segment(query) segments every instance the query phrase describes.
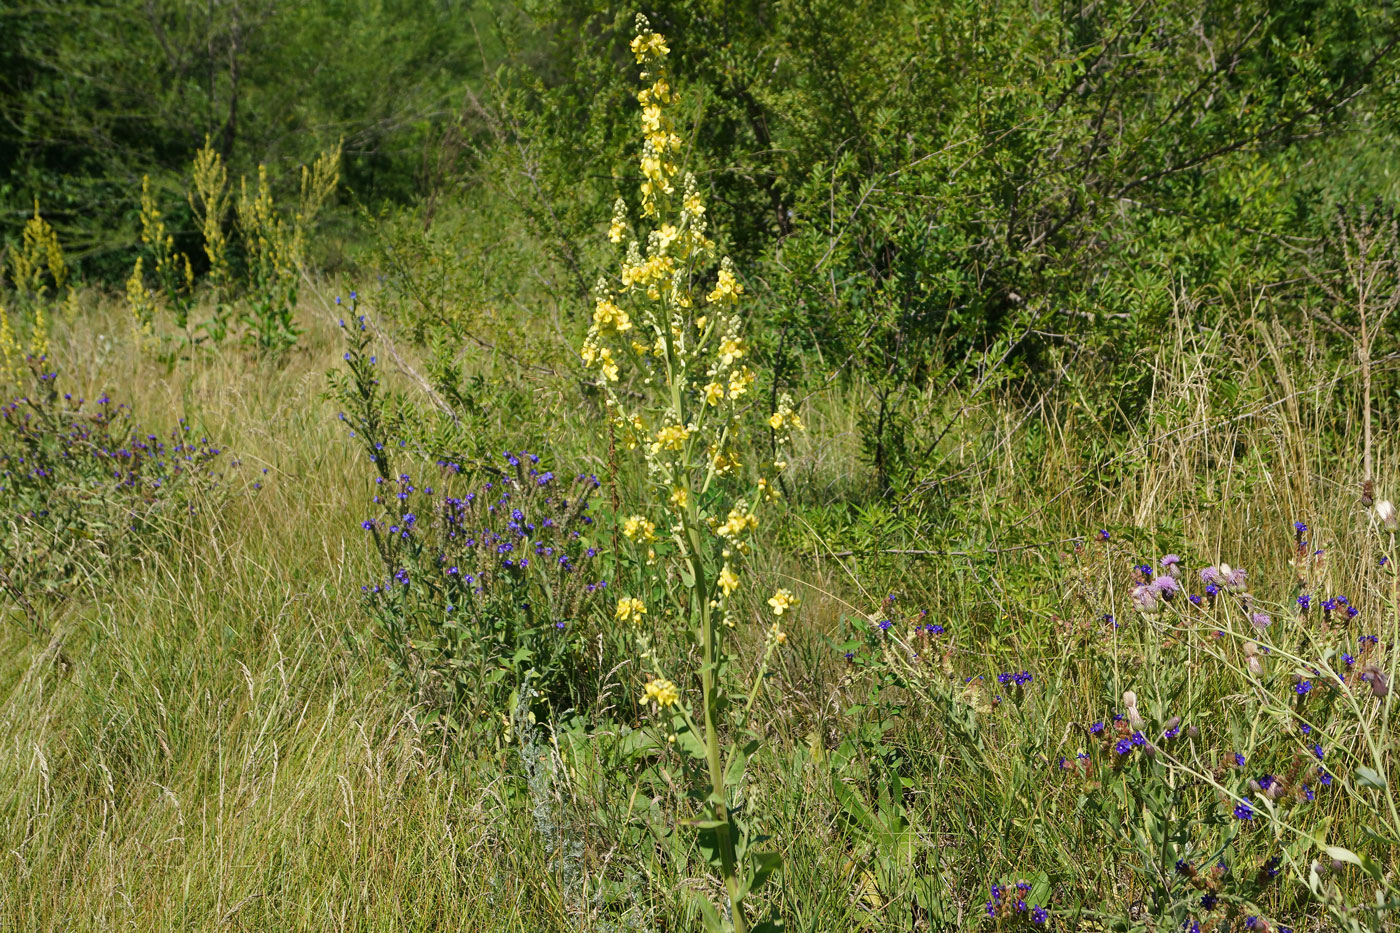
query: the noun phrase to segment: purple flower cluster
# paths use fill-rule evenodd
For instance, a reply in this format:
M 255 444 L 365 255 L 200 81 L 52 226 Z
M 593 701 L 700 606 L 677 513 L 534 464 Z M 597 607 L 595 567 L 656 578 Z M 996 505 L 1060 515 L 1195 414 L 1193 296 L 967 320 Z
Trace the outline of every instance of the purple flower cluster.
M 1049 911 L 1039 904 L 1028 904 L 1027 900 L 1033 887 L 1027 882 L 1019 881 L 1009 888 L 996 884 L 991 885 L 991 899 L 985 903 L 984 908 L 988 917 L 994 920 L 1015 920 L 1029 923 L 1035 926 L 1044 926 L 1049 920 Z
M 58 593 L 77 571 L 158 542 L 146 533 L 158 522 L 197 511 L 209 494 L 227 484 L 222 464 L 238 467 L 238 460 L 226 461 L 224 448 L 199 435 L 184 418 L 171 430 L 161 433 L 139 428 L 129 405 L 116 403 L 105 393 L 93 401 L 58 391 L 56 374 L 40 356 L 29 358 L 34 392 L 0 406 L 0 510 L 9 529 L 4 545 L 13 562 L 7 566 L 10 593 Z
M 548 608 L 556 629 L 566 628 L 566 620 L 577 617 L 582 602 L 608 585 L 588 572 L 598 561 L 599 549 L 592 544 L 589 496 L 601 485 L 595 475 L 578 473 L 571 484 L 564 484 L 553 471 L 539 468 L 539 456 L 526 451 L 504 453 L 507 466 L 475 490 L 455 490 L 462 468 L 455 462 L 438 460 L 439 488 L 416 485 L 409 474 L 376 479 L 373 501 L 383 509 L 379 517 L 363 520 L 360 526 L 371 533 L 389 576 L 386 583 L 361 587 L 372 596 L 386 593 L 386 586 L 422 583 L 438 603 L 480 612 L 496 600 L 527 611 Z

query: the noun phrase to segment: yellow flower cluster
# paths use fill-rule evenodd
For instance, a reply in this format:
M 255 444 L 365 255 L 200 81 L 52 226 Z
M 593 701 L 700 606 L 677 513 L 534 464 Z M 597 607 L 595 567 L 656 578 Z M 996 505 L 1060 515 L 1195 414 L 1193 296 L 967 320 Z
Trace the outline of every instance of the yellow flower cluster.
M 138 346 L 145 347 L 153 337 L 153 320 L 155 312 L 154 294 L 144 285 L 143 266 L 143 257 L 137 257 L 133 271 L 126 284 L 126 295 L 129 308 L 132 314 L 133 330 Z
M 743 285 L 739 283 L 734 275 L 729 260 L 726 259 L 719 270 L 715 287 L 707 296 L 708 303 L 719 304 L 723 302 L 737 302 L 739 297 L 743 292 Z
M 46 270 L 56 292 L 62 290 L 67 282 L 69 271 L 56 232 L 41 215 L 39 201 L 35 198 L 33 215 L 25 222 L 19 247 L 10 252 L 11 279 L 16 292 L 23 296 L 39 300 L 43 299 L 49 287 L 44 275 Z
M 142 227 L 141 241 L 151 249 L 155 262 L 155 274 L 158 282 L 174 285 L 178 280 L 183 279 L 182 285 L 187 291 L 193 287 L 193 271 L 188 256 L 175 251 L 173 235 L 168 234 L 160 211 L 151 192 L 149 175 L 144 175 L 142 181 L 140 220 Z
M 630 622 L 640 624 L 643 618 L 647 613 L 647 609 L 640 599 L 632 597 L 624 597 L 618 601 L 615 613 L 617 620 L 625 623 Z
M 7 384 L 15 382 L 17 374 L 16 365 L 20 352 L 11 327 L 9 313 L 0 305 L 0 374 Z
M 648 520 L 643 516 L 634 514 L 626 519 L 623 526 L 623 533 L 630 540 L 636 541 L 641 540 L 650 541 L 655 540 L 655 523 Z
M 774 431 L 781 433 L 793 431 L 800 432 L 804 430 L 804 425 L 799 415 L 795 412 L 791 396 L 785 393 L 780 398 L 777 411 L 772 414 L 768 420 L 769 427 Z
M 774 595 L 767 600 L 775 616 L 781 616 L 789 610 L 797 607 L 799 600 L 791 591 L 785 588 L 781 588 L 776 591 Z
M 735 508 L 731 509 L 725 522 L 716 527 L 716 533 L 721 537 L 733 540 L 757 528 L 758 524 L 758 519 L 756 515 L 748 511 L 745 503 L 740 502 Z
M 654 701 L 660 707 L 664 708 L 675 704 L 679 699 L 679 693 L 675 683 L 665 679 L 655 679 L 645 684 L 644 693 L 640 701 L 644 704 Z
M 590 367 L 596 364 L 604 380 L 615 383 L 618 379 L 620 370 L 609 348 L 600 346 L 595 342 L 590 340 L 585 342 L 580 352 L 581 357 L 585 365 Z
M 600 332 L 609 332 L 620 333 L 628 331 L 632 328 L 631 320 L 627 313 L 610 300 L 605 298 L 599 298 L 596 304 L 593 319 Z
M 692 428 L 686 425 L 676 424 L 663 426 L 657 433 L 652 448 L 652 453 L 655 454 L 661 451 L 681 451 L 692 432 Z
M 734 573 L 730 564 L 726 562 L 717 578 L 718 585 L 726 598 L 730 596 L 738 589 L 740 584 L 737 575 Z

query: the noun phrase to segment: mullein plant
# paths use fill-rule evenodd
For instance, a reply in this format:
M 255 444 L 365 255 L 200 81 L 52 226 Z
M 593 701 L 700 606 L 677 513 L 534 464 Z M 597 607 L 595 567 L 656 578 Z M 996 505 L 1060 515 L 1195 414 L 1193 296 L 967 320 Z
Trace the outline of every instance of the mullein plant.
M 173 235 L 169 233 L 147 175 L 142 178 L 140 208 L 142 255 L 137 261 L 133 274 L 144 290 L 144 260 L 149 259 L 156 287 L 153 293 L 160 296 L 173 315 L 176 327 L 182 332 L 187 330 L 190 312 L 194 304 L 194 272 L 189 256 L 176 250 Z M 138 331 L 150 337 L 154 304 L 150 303 L 133 303 L 132 308 Z
M 236 209 L 238 226 L 244 242 L 248 279 L 248 308 L 243 318 L 247 327 L 246 340 L 260 352 L 279 352 L 294 345 L 301 331 L 294 321 L 307 245 L 306 238 L 312 222 L 331 197 L 338 185 L 341 148 L 338 144 L 335 149 L 322 153 L 311 167 L 303 166 L 296 209 L 288 218 L 275 205 L 265 164 L 259 165 L 256 185 L 250 195 L 247 180 L 242 179 Z
M 219 153 L 212 146 L 210 138 L 206 136 L 204 146 L 195 155 L 188 201 L 204 240 L 204 251 L 208 262 L 207 281 L 212 293 L 212 312 L 210 318 L 200 325 L 207 338 L 217 344 L 225 340 L 229 327 L 228 300 L 231 281 L 227 237 L 224 226 L 231 205 L 227 169 Z
M 597 282 L 592 325 L 581 348 L 582 361 L 603 394 L 609 419 L 623 447 L 644 462 L 654 517 L 636 515 L 626 520 L 622 531 L 637 549 L 643 574 L 653 581 L 651 592 L 618 592 L 615 615 L 620 623 L 637 626 L 642 657 L 652 673 L 641 700 L 655 711 L 669 742 L 682 752 L 702 814 L 687 824 L 700 829 L 700 847 L 721 878 L 728 899 L 727 911 L 701 899 L 699 907 L 708 929 L 752 930 L 744 901 L 778 866 L 778 856 L 762 851 L 739 802 L 747 762 L 759 745 L 748 721 L 772 653 L 786 638 L 782 628 L 797 606 L 797 596 L 782 589 L 765 602 L 770 620 L 754 679 L 737 693 L 732 661 L 745 585 L 745 571 L 761 504 L 777 498 L 782 459 L 752 465 L 741 462 L 741 435 L 756 429 L 772 431 L 777 451 L 802 424 L 789 398 L 783 396 L 774 411 L 760 410 L 738 307 L 744 290 L 728 257 L 717 263 L 695 177 L 681 170 L 683 146 L 669 111 L 678 102 L 666 69 L 667 41 L 639 14 L 631 49 L 641 69 L 642 144 L 639 222 L 632 226 L 624 200 L 617 202 L 608 235 L 611 242 L 625 247 L 618 276 Z M 666 671 L 643 632 L 660 618 L 675 616 L 686 621 L 699 648 L 698 695 L 680 672 Z M 665 603 L 647 606 L 647 596 Z
M 72 320 L 76 309 L 76 294 L 69 284 L 70 272 L 55 230 L 42 216 L 39 201 L 35 198 L 33 215 L 26 221 L 19 245 L 9 254 L 9 276 L 13 289 L 14 307 L 9 309 L 0 303 L 0 370 L 6 383 L 13 383 L 21 378 L 26 356 L 44 357 L 48 352 L 51 309 L 60 293 L 64 295 L 62 305 L 65 318 Z M 17 332 L 25 321 L 29 330 L 27 351 Z M 17 319 L 11 320 L 11 310 Z

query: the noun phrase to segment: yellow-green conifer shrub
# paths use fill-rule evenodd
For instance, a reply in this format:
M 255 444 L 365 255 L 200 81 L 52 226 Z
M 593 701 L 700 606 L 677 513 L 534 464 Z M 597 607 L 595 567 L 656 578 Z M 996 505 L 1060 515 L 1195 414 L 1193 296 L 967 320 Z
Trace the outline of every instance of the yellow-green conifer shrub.
M 802 424 L 786 397 L 776 413 L 760 409 L 740 312 L 744 290 L 728 257 L 714 262 L 714 243 L 707 235 L 706 210 L 693 174 L 682 174 L 683 145 L 669 113 L 677 100 L 666 71 L 667 41 L 640 15 L 631 48 L 641 69 L 640 224 L 630 225 L 625 201 L 618 200 L 607 236 L 625 249 L 617 275 L 597 282 L 593 323 L 580 350 L 584 365 L 594 376 L 625 446 L 646 463 L 653 517 L 634 515 L 623 523 L 622 533 L 653 562 L 674 561 L 670 571 L 657 567 L 656 577 L 672 582 L 668 600 L 691 625 L 702 658 L 697 672 L 664 671 L 639 638 L 652 677 L 641 700 L 658 712 L 670 740 L 686 754 L 705 802 L 700 843 L 724 882 L 733 930 L 749 930 L 744 900 L 776 867 L 775 855 L 750 851 L 748 821 L 733 807 L 746 762 L 757 746 L 747 718 L 772 652 L 785 638 L 780 625 L 796 606 L 797 596 L 783 589 L 766 601 L 776 620 L 766 632 L 766 648 L 754 681 L 736 695 L 748 697 L 747 705 L 728 702 L 733 691 L 730 641 L 743 623 L 740 608 L 747 592 L 756 586 L 744 569 L 762 504 L 777 497 L 776 476 L 784 462 L 743 463 L 739 436 L 753 430 L 773 429 L 782 441 Z M 664 607 L 647 607 L 643 594 L 622 592 L 614 613 L 618 622 L 632 626 L 660 615 Z M 709 927 L 724 928 L 719 912 L 707 901 L 700 905 Z M 671 546 L 652 547 L 661 524 Z M 682 686 L 698 681 L 698 697 Z

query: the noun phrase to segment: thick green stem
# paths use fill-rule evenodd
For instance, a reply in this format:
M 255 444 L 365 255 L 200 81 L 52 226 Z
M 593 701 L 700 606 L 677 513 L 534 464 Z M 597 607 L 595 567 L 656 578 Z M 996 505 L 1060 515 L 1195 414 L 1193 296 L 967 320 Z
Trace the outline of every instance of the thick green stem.
M 716 718 L 719 691 L 718 678 L 719 635 L 714 614 L 710 606 L 709 589 L 701 557 L 701 545 L 697 525 L 691 520 L 687 529 L 687 537 L 690 548 L 689 563 L 695 580 L 694 599 L 701 623 L 702 647 L 701 684 L 707 767 L 711 782 L 713 819 L 720 824 L 715 830 L 721 861 L 721 872 L 730 901 L 734 933 L 746 933 L 747 925 L 743 911 L 734 840 L 730 831 L 727 798 Z

